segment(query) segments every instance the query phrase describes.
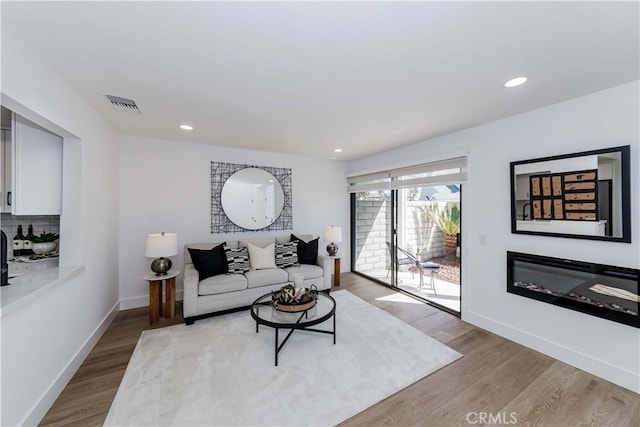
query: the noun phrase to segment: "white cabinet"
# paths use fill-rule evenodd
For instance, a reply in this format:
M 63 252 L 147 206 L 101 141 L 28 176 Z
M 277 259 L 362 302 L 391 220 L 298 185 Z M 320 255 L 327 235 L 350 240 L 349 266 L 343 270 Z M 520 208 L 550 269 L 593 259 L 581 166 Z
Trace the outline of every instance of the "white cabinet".
M 12 149 L 11 135 L 12 133 L 10 128 L 2 128 L 1 133 L 0 162 L 0 167 L 2 167 L 0 174 L 0 212 L 11 213 L 12 181 Z
M 524 200 L 529 201 L 529 175 L 516 175 L 516 190 L 515 188 L 516 195 L 516 200 Z
M 62 184 L 63 142 L 62 138 L 13 113 L 12 128 L 12 141 L 13 145 L 12 156 L 13 174 L 12 178 L 11 211 L 13 215 L 60 215 L 62 211 Z

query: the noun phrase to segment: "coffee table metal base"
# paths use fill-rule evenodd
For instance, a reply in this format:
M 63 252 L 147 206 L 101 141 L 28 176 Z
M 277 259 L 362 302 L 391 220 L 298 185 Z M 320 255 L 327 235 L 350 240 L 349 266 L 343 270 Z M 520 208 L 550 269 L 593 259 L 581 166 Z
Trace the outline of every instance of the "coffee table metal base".
M 302 326 L 294 327 L 276 326 L 272 326 L 275 330 L 274 352 L 275 360 L 275 366 L 278 366 L 278 355 L 295 330 L 299 330 L 333 335 L 333 344 L 336 345 L 336 324 L 335 311 L 331 314 L 333 326 L 332 331 L 318 329 Z M 279 329 L 290 329 L 282 343 L 279 343 Z M 302 319 L 307 316 L 307 310 L 301 313 L 295 325 L 299 325 Z M 259 333 L 259 322 L 256 320 L 256 333 Z M 267 305 L 268 303 L 263 304 Z

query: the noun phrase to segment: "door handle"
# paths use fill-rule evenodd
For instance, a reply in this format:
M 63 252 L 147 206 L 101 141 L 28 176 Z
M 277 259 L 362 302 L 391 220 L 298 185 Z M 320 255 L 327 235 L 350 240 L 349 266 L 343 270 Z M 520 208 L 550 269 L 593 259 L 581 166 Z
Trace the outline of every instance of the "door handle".
M 7 205 L 10 206 L 13 204 L 11 203 L 12 197 L 12 192 L 8 191 L 10 192 L 7 192 Z

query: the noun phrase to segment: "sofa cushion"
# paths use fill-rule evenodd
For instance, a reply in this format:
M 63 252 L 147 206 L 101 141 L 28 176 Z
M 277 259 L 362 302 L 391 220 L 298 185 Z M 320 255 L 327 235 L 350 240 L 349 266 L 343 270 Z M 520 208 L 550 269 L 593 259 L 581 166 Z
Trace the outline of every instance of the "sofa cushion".
M 270 238 L 257 239 L 245 240 L 239 240 L 238 243 L 238 247 L 242 248 L 247 246 L 250 243 L 261 248 L 265 248 L 268 244 L 275 243 L 275 239 L 276 238 L 272 237 Z
M 304 280 L 310 279 L 319 278 L 323 276 L 323 269 L 316 265 L 304 264 L 300 264 L 297 266 L 291 267 L 284 269 L 288 273 L 288 277 L 290 281 L 294 281 L 294 274 L 302 274 Z
M 319 238 L 314 239 L 306 242 L 300 238 L 293 234 L 291 234 L 290 238 L 292 242 L 294 241 L 298 241 L 298 259 L 301 264 L 317 264 L 318 250 L 318 242 Z
M 300 240 L 305 241 L 303 242 L 308 243 L 313 240 L 314 240 L 314 238 L 312 234 L 296 234 L 297 239 Z
M 242 274 L 223 274 L 213 276 L 199 282 L 198 289 L 199 295 L 209 295 L 242 290 L 247 289 L 247 279 Z
M 275 239 L 275 243 L 277 244 L 281 244 L 290 242 L 290 240 L 289 236 L 277 236 Z
M 250 266 L 248 250 L 245 248 L 234 249 L 224 246 L 224 248 L 227 260 L 229 273 L 242 274 L 250 270 Z
M 222 243 L 209 250 L 190 248 L 188 250 L 192 259 L 194 266 L 198 272 L 199 280 L 203 280 L 209 277 L 221 274 L 224 274 L 228 272 L 228 267 L 226 255 L 224 249 L 225 243 Z
M 275 261 L 275 243 L 272 243 L 263 248 L 256 246 L 251 243 L 248 243 L 247 247 L 249 255 L 251 270 L 269 269 L 273 269 L 277 268 Z
M 275 239 L 275 243 L 278 244 L 287 243 L 291 241 L 290 236 L 277 236 Z M 314 239 L 312 234 L 296 234 L 297 238 L 303 240 L 304 242 L 308 242 Z
M 281 283 L 283 284 L 287 282 L 289 276 L 287 272 L 282 269 L 277 268 L 273 269 L 252 270 L 244 274 L 247 280 L 247 288 L 253 288 Z
M 277 267 L 282 268 L 290 267 L 298 265 L 297 242 L 287 242 L 289 243 L 275 244 L 275 263 Z

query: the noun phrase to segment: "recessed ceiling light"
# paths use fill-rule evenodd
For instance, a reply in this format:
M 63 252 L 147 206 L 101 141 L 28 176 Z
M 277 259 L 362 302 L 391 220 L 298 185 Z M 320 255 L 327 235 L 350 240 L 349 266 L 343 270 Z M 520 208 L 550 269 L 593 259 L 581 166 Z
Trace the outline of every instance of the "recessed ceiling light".
M 505 87 L 510 88 L 515 87 L 521 85 L 527 81 L 527 77 L 522 76 L 524 77 L 519 77 L 512 79 L 508 81 L 504 84 Z
M 186 124 L 181 124 L 180 127 L 182 130 L 186 130 L 189 131 L 193 130 L 193 126 Z
M 341 153 L 343 150 L 340 148 L 335 148 L 337 149 L 332 150 L 337 153 Z

